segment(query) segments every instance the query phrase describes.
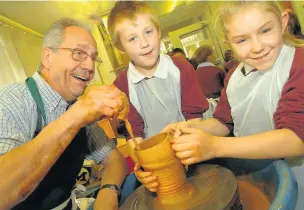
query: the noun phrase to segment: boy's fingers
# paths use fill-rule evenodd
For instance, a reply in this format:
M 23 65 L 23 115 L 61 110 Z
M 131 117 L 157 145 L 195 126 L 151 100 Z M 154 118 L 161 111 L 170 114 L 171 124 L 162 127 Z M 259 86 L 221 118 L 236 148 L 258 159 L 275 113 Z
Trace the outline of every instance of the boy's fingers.
M 134 171 L 139 170 L 140 166 L 136 163 L 134 167 Z
M 155 192 L 158 190 L 156 188 L 147 188 L 150 190 L 148 191 Z
M 151 189 L 156 188 L 160 185 L 156 182 L 152 182 L 154 183 L 148 184 L 148 188 Z
M 149 176 L 151 177 L 146 177 L 141 180 L 146 184 L 150 184 L 153 183 L 157 181 L 157 178 L 154 176 Z
M 142 179 L 147 178 L 152 176 L 152 173 L 150 172 L 138 171 L 136 172 L 135 172 L 138 177 L 138 178 Z

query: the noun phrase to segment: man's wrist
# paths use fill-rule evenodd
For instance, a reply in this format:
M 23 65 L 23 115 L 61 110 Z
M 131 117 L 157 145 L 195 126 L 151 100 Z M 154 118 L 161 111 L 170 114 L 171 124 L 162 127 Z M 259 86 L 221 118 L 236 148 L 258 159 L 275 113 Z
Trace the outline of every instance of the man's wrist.
M 76 127 L 78 127 L 83 128 L 81 127 L 85 126 L 83 120 L 85 116 L 87 113 L 84 112 L 79 101 L 77 101 L 70 107 L 65 114 L 67 114 L 70 119 L 72 124 Z
M 104 184 L 106 185 L 102 185 L 100 188 L 100 191 L 105 190 L 109 192 L 110 191 L 115 192 L 117 195 L 118 196 L 120 195 L 121 191 L 120 187 L 118 185 L 112 184 Z

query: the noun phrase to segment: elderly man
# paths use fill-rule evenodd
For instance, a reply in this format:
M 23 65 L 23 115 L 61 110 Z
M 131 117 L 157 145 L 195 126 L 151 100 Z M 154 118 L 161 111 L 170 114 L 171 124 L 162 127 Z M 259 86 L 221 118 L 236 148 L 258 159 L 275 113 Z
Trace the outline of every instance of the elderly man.
M 124 159 L 115 147 L 117 141 L 109 141 L 101 128 L 97 125 L 96 121 L 104 116 L 110 117 L 118 113 L 122 105 L 121 92 L 113 86 L 92 87 L 82 96 L 88 84 L 94 76 L 94 68 L 102 62 L 97 56 L 96 42 L 87 28 L 77 21 L 70 19 L 65 19 L 59 21 L 52 26 L 44 37 L 41 58 L 41 64 L 39 70 L 24 83 L 11 85 L 0 91 L 0 199 L 0 209 L 24 209 L 28 210 L 41 209 L 72 209 L 71 192 L 78 174 L 86 157 L 104 165 L 105 169 L 102 176 L 101 187 L 95 205 L 95 209 L 117 209 L 120 187 L 126 175 L 126 168 Z

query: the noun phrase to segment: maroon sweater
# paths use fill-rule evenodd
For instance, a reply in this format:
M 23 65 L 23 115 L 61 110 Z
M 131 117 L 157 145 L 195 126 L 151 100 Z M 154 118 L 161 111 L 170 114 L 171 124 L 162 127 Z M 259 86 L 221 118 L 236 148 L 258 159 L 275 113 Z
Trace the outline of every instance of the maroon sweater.
M 227 73 L 231 70 L 236 68 L 239 63 L 240 62 L 234 61 L 229 61 L 231 62 L 227 62 L 224 66 L 224 68 Z
M 304 48 L 296 48 L 295 56 L 292 65 L 290 72 L 289 78 L 283 88 L 281 96 L 279 100 L 278 105 L 273 117 L 275 125 L 275 129 L 287 128 L 293 131 L 297 135 L 304 141 L 304 87 L 303 83 L 304 79 Z M 213 117 L 217 119 L 221 122 L 231 131 L 233 130 L 233 121 L 231 115 L 231 109 L 227 98 L 226 89 L 228 83 L 231 76 L 235 69 L 232 69 L 227 75 L 225 79 L 225 87 L 222 91 L 220 101 L 216 109 Z
M 181 93 L 181 110 L 184 116 L 187 120 L 195 118 L 201 118 L 203 113 L 208 109 L 208 103 L 203 93 L 200 89 L 198 85 L 196 76 L 195 71 L 192 65 L 188 62 L 186 60 L 175 57 L 171 58 L 180 71 Z M 130 109 L 128 119 L 132 127 L 133 132 L 135 136 L 144 138 L 144 122 L 142 118 L 133 105 L 130 102 Z M 129 90 L 127 76 L 127 69 L 126 71 L 121 72 L 114 82 L 114 85 L 119 88 L 123 92 L 125 92 L 129 99 Z
M 201 89 L 207 98 L 216 98 L 220 97 L 221 93 L 222 88 L 223 90 L 224 84 L 224 80 L 226 73 L 221 69 L 215 66 L 202 66 L 197 69 L 196 72 L 197 77 L 199 85 Z

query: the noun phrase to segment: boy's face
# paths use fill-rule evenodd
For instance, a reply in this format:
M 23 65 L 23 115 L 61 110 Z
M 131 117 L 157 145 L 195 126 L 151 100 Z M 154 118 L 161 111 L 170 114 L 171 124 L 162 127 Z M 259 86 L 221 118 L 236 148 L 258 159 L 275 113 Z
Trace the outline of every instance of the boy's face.
M 138 14 L 135 24 L 130 21 L 125 21 L 118 25 L 117 31 L 119 34 L 121 47 L 123 52 L 124 51 L 134 63 L 136 68 L 140 70 L 154 70 L 158 62 L 159 55 L 160 51 L 160 34 L 157 28 L 152 21 L 150 15 L 146 14 Z
M 266 70 L 272 67 L 279 55 L 283 42 L 283 33 L 285 29 L 288 19 L 286 16 L 282 15 L 282 24 L 274 13 L 266 11 L 260 8 L 254 7 L 256 8 L 249 8 L 237 13 L 231 18 L 230 22 L 227 27 L 229 30 L 227 37 L 230 45 L 234 53 L 239 60 L 248 64 L 252 66 L 258 70 Z

